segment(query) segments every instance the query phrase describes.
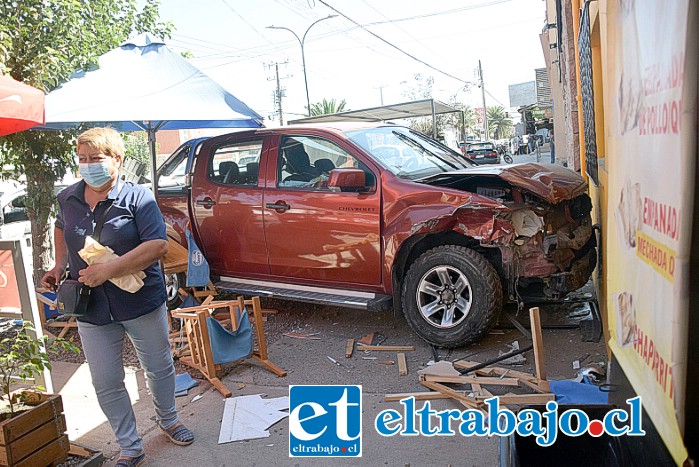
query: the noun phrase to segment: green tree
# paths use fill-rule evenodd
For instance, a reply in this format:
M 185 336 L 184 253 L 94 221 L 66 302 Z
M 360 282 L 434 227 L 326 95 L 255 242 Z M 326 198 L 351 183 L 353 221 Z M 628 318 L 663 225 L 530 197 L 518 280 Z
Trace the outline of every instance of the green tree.
M 434 78 L 431 76 L 426 77 L 419 73 L 414 75 L 414 82 L 402 95 L 411 100 L 416 100 L 431 99 L 433 96 L 433 90 Z M 450 113 L 448 114 L 441 114 L 436 116 L 437 134 L 437 139 L 443 139 L 445 128 L 450 127 L 454 129 L 458 135 L 457 138 L 461 138 L 462 130 L 461 117 L 460 113 Z M 468 134 L 475 125 L 475 113 L 473 109 L 458 100 L 457 95 L 458 91 L 448 99 L 448 104 L 457 109 L 464 111 L 464 117 L 465 133 Z M 430 115 L 429 117 L 415 117 L 409 119 L 409 127 L 413 129 L 421 132 L 429 136 L 433 136 L 433 120 Z M 464 85 L 463 90 L 468 92 L 468 85 Z
M 128 132 L 122 135 L 125 143 L 126 157 L 135 159 L 143 163 L 147 164 L 150 169 L 150 151 L 147 133 L 140 131 L 133 132 Z M 156 142 L 156 148 L 158 146 Z
M 456 94 L 449 98 L 448 104 L 453 107 L 462 111 L 464 115 L 463 120 L 463 129 L 462 126 L 462 120 L 461 113 L 456 113 L 446 114 L 446 118 L 447 124 L 454 128 L 458 136 L 460 139 L 462 134 L 467 135 L 473 133 L 476 126 L 476 114 L 473 108 L 459 101 Z
M 496 139 L 500 139 L 508 137 L 512 134 L 514 127 L 512 121 L 508 116 L 503 106 L 494 106 L 487 109 L 489 136 L 493 136 Z
M 136 0 L 24 0 L 0 2 L 0 72 L 9 73 L 13 78 L 49 92 L 68 79 L 74 70 L 95 67 L 97 57 L 120 44 L 132 33 L 150 32 L 164 38 L 169 38 L 172 24 L 159 22 L 159 4 L 157 0 L 147 0 L 139 12 Z M 50 241 L 48 220 L 55 202 L 53 190 L 55 182 L 63 176 L 67 168 L 75 167 L 74 139 L 79 129 L 71 131 L 27 131 L 0 139 L 0 167 L 12 167 L 2 175 L 16 177 L 24 173 L 27 181 L 27 206 L 32 230 L 34 275 L 36 282 L 53 261 Z
M 315 116 L 328 114 L 332 114 L 341 112 L 345 109 L 346 105 L 346 101 L 343 99 L 338 102 L 333 98 L 333 99 L 328 100 L 324 98 L 321 102 L 311 104 L 311 108 L 310 110 L 311 116 Z

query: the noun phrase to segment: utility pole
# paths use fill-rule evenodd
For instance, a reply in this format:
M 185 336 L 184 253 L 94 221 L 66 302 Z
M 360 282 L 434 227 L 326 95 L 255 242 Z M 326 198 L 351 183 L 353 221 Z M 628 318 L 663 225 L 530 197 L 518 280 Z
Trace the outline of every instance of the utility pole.
M 306 36 L 312 27 L 316 24 L 322 21 L 333 18 L 337 17 L 339 15 L 329 15 L 329 16 L 319 19 L 314 22 L 307 28 L 301 39 L 293 30 L 286 27 L 274 26 L 267 26 L 267 28 L 272 29 L 280 29 L 288 31 L 292 33 L 298 41 L 301 47 L 302 63 L 304 78 L 306 96 L 307 104 L 307 114 L 310 118 L 311 114 L 311 111 L 309 94 L 306 64 L 305 55 L 305 51 L 304 49 Z
M 483 126 L 485 133 L 485 140 L 487 141 L 489 138 L 489 130 L 488 125 L 487 110 L 485 96 L 485 90 L 484 86 L 483 73 L 481 63 L 479 59 L 478 66 L 478 70 L 479 82 L 482 94 L 483 116 Z
M 276 107 L 276 113 L 278 114 L 280 126 L 283 126 L 283 118 L 282 101 L 285 96 L 285 89 L 281 87 L 280 83 L 279 66 L 280 63 L 275 62 L 274 65 L 275 69 L 276 81 L 276 88 L 273 95 L 274 97 L 274 103 Z M 289 61 L 284 61 L 286 62 L 281 63 L 282 65 L 286 65 Z M 271 64 L 264 66 L 271 68 Z M 269 81 L 275 78 L 268 78 Z M 284 78 L 289 77 L 288 76 L 282 77 Z

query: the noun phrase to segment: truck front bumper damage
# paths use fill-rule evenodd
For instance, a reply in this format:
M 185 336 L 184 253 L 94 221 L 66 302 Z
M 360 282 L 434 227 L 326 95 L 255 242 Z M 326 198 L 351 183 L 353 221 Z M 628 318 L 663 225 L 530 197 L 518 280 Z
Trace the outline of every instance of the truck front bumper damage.
M 543 281 L 549 290 L 545 292 L 553 292 L 556 294 L 565 294 L 577 290 L 586 284 L 596 266 L 597 262 L 596 238 L 593 234 L 589 239 L 587 244 L 578 252 L 577 259 L 572 263 L 568 271 L 553 274 Z

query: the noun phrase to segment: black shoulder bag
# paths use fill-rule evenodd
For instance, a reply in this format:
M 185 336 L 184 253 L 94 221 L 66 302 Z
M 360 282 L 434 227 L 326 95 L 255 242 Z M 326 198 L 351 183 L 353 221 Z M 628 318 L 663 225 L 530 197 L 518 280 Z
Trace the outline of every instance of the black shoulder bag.
M 57 299 L 56 299 L 58 311 L 62 314 L 68 316 L 82 317 L 86 315 L 91 289 L 90 287 L 74 279 L 65 279 L 60 285 L 58 289 Z M 109 204 L 100 216 L 96 223 L 92 238 L 99 242 L 101 232 L 107 212 L 112 208 L 113 200 L 108 200 Z

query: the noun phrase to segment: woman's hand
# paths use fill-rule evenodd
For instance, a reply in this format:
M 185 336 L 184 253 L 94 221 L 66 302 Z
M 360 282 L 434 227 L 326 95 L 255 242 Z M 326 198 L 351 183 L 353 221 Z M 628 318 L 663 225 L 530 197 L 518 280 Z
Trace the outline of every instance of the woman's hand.
M 47 271 L 41 279 L 41 285 L 45 288 L 53 291 L 57 290 L 60 280 L 65 271 L 65 267 L 59 265 L 55 265 L 51 270 Z
M 111 268 L 107 262 L 103 264 L 97 264 L 91 265 L 79 271 L 79 281 L 90 287 L 97 287 L 113 277 L 111 270 Z

